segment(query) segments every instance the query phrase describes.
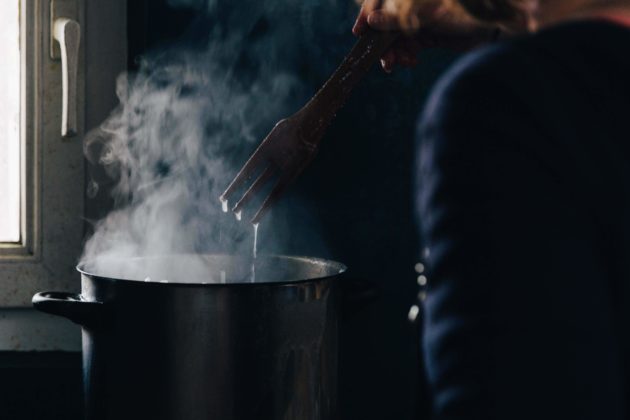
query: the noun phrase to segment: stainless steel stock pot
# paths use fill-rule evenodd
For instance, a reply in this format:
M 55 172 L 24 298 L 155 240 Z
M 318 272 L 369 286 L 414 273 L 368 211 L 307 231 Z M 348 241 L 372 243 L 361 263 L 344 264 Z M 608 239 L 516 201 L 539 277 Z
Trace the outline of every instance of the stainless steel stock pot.
M 81 277 L 82 290 L 80 295 L 60 292 L 42 292 L 33 297 L 34 306 L 42 311 L 66 317 L 82 326 L 86 419 L 91 420 L 222 420 L 240 419 L 327 420 L 336 417 L 338 324 L 338 279 L 345 269 L 341 263 L 306 257 L 260 256 L 253 267 L 251 258 L 222 255 L 182 255 L 174 256 L 101 261 L 96 273 L 88 263 L 78 267 Z M 201 262 L 207 264 L 207 274 L 189 274 L 187 267 Z

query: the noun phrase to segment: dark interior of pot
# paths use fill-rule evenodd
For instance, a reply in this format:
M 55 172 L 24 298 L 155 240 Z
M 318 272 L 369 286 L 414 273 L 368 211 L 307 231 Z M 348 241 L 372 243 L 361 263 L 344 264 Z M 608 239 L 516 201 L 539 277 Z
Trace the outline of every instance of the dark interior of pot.
M 103 257 L 76 267 L 82 273 L 93 276 L 124 280 L 160 283 L 191 284 L 240 284 L 289 283 L 313 280 L 334 276 L 343 273 L 346 269 L 345 265 L 332 261 L 308 257 L 280 256 L 260 256 L 256 258 L 228 255 L 188 254 L 180 255 L 126 258 Z

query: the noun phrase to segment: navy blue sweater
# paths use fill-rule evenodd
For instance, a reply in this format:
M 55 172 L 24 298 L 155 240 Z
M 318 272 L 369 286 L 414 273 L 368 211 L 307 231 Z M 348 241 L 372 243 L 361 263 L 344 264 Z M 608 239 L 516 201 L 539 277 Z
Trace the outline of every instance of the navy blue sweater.
M 424 350 L 436 419 L 526 419 L 629 419 L 630 339 L 630 29 L 603 21 L 572 22 L 466 55 L 443 77 L 431 96 L 419 127 L 418 170 L 418 214 L 423 242 L 428 250 L 428 295 L 424 307 Z

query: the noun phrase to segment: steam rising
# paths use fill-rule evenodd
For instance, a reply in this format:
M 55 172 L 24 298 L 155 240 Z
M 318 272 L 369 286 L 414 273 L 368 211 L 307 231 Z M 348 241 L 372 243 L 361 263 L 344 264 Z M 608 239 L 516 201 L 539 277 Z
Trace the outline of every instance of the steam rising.
M 237 45 L 243 41 L 238 31 L 232 37 L 210 44 L 205 49 L 170 50 L 144 60 L 136 74 L 124 74 L 119 77 L 117 89 L 120 105 L 100 127 L 86 137 L 86 155 L 93 164 L 101 166 L 115 183 L 112 193 L 116 208 L 102 220 L 96 223 L 94 235 L 86 242 L 81 262 L 93 272 L 114 275 L 121 273 L 127 278 L 143 279 L 155 268 L 123 265 L 122 261 L 128 258 L 189 253 L 219 252 L 252 255 L 252 226 L 246 222 L 236 222 L 233 215 L 223 213 L 218 198 L 248 154 L 261 138 L 261 127 L 266 130 L 287 111 L 288 98 L 300 87 L 297 80 L 292 74 L 258 67 L 258 77 L 246 82 L 234 76 L 241 58 Z M 180 275 L 193 279 L 207 276 L 208 267 L 203 257 L 187 259 L 187 267 L 178 267 Z M 87 194 L 95 195 L 99 185 L 93 180 Z

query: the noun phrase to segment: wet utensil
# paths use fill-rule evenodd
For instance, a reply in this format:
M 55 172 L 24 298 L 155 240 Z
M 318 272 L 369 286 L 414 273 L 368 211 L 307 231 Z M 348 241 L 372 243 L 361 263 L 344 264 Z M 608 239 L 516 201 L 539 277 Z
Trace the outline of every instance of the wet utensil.
M 254 152 L 220 198 L 226 212 L 229 198 L 238 188 L 249 183 L 257 176 L 232 210 L 239 217 L 244 206 L 272 179 L 277 179 L 273 188 L 251 220 L 252 224 L 257 224 L 266 212 L 279 198 L 300 173 L 305 169 L 315 156 L 322 137 L 338 111 L 345 103 L 356 85 L 372 66 L 392 44 L 399 34 L 395 32 L 379 32 L 368 29 L 359 39 L 345 58 L 329 79 L 309 102 L 295 114 L 278 122 Z

